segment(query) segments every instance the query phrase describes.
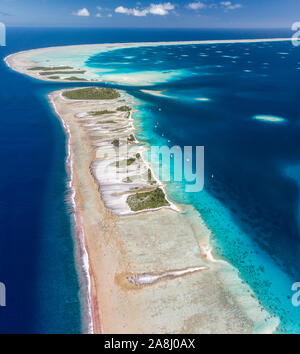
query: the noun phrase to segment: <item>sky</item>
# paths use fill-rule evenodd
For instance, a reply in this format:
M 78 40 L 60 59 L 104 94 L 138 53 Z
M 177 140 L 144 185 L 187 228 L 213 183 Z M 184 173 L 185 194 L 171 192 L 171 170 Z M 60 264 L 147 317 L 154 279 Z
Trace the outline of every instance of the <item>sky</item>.
M 8 26 L 27 26 L 74 27 L 108 27 L 149 28 L 279 28 L 290 28 L 294 22 L 300 22 L 300 0 L 179 0 L 143 0 L 139 1 L 129 0 L 0 0 L 0 21 Z

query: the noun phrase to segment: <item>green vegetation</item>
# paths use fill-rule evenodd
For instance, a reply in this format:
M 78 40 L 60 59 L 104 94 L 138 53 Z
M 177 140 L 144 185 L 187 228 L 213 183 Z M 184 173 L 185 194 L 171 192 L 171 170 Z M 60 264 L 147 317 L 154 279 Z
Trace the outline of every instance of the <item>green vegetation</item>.
M 112 143 L 115 147 L 119 147 L 120 146 L 120 142 L 119 139 L 116 139 L 112 141 Z
M 149 183 L 152 182 L 152 173 L 150 168 L 149 168 L 147 173 L 148 175 L 148 181 Z
M 135 140 L 135 138 L 133 134 L 132 133 L 128 139 L 129 142 L 134 142 Z
M 113 124 L 117 122 L 110 120 L 108 121 L 98 121 L 97 124 Z
M 69 74 L 83 74 L 87 71 L 83 70 L 79 70 L 77 71 L 44 71 L 39 73 L 39 75 L 44 76 L 46 76 L 56 74 L 62 74 L 60 75 Z
M 124 167 L 129 166 L 133 164 L 136 160 L 135 158 L 128 158 L 130 159 L 126 159 L 120 160 L 118 159 L 114 162 L 109 165 L 112 166 L 116 166 L 118 168 L 126 168 Z
M 157 188 L 154 190 L 149 192 L 139 193 L 132 195 L 131 195 L 127 198 L 127 202 L 129 206 L 132 211 L 139 211 L 147 209 L 153 209 L 158 208 L 164 206 L 169 206 L 169 204 L 165 197 L 165 195 L 161 188 Z
M 147 179 L 149 184 L 152 185 L 156 184 L 157 183 L 155 179 L 154 180 L 150 167 L 147 172 Z
M 69 70 L 74 68 L 72 67 L 67 66 L 53 67 L 48 67 L 36 66 L 38 67 L 33 67 L 28 69 L 28 70 L 35 71 L 40 71 L 47 70 L 45 71 L 56 70 Z
M 88 113 L 93 116 L 97 116 L 107 114 L 111 114 L 115 113 L 114 111 L 104 110 L 100 111 L 92 111 Z
M 141 157 L 140 153 L 137 153 L 136 156 L 137 159 L 140 159 Z
M 63 96 L 69 99 L 82 100 L 98 100 L 115 99 L 119 97 L 119 93 L 115 90 L 110 88 L 91 87 L 87 88 L 77 89 L 69 91 L 64 91 Z
M 73 76 L 65 78 L 65 80 L 74 81 L 87 81 L 87 80 L 83 78 L 79 78 L 75 76 Z
M 135 162 L 137 160 L 134 158 L 130 158 L 128 159 L 127 160 L 127 166 L 129 166 Z
M 47 78 L 52 79 L 56 80 L 61 78 L 60 77 L 60 76 L 50 76 Z
M 51 67 L 47 68 L 48 67 L 41 67 L 37 66 L 37 67 L 28 68 L 28 70 L 33 71 L 50 70 L 51 70 Z
M 132 111 L 131 110 L 131 108 L 127 106 L 121 106 L 117 108 L 117 111 L 126 112 Z

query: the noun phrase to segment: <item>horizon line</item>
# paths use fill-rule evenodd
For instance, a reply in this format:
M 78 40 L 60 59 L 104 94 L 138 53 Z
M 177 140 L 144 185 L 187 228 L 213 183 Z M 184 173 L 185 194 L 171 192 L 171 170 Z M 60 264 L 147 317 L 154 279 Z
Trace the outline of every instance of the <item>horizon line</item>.
M 49 28 L 66 29 L 70 28 L 83 29 L 134 29 L 157 30 L 291 30 L 291 27 L 221 27 L 165 27 L 144 27 L 136 26 L 138 27 L 118 26 L 106 26 L 102 27 L 98 26 L 72 26 L 74 25 L 66 26 L 44 25 L 6 25 L 7 28 Z

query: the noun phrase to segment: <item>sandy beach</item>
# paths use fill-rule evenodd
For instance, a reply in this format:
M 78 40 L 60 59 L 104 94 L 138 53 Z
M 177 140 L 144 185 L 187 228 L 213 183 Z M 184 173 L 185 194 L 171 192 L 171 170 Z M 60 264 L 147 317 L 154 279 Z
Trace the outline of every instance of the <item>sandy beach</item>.
M 251 290 L 246 287 L 238 277 L 237 273 L 228 263 L 215 260 L 211 253 L 209 242 L 209 231 L 203 223 L 198 213 L 191 206 L 181 206 L 183 213 L 166 208 L 160 210 L 122 216 L 112 214 L 112 209 L 107 208 L 102 196 L 106 194 L 89 171 L 97 157 L 97 148 L 89 130 L 79 122 L 87 111 L 108 108 L 108 102 L 70 101 L 63 99 L 60 92 L 51 93 L 51 100 L 57 112 L 70 132 L 70 142 L 72 153 L 73 177 L 76 194 L 75 199 L 76 208 L 82 221 L 82 231 L 85 237 L 85 246 L 88 252 L 91 283 L 92 314 L 94 333 L 236 333 L 271 332 L 275 329 L 277 321 L 261 308 L 257 302 L 251 295 Z M 109 114 L 109 120 L 116 119 L 116 114 Z
M 70 186 L 73 192 L 71 199 L 75 212 L 76 238 L 81 245 L 81 261 L 88 275 L 87 288 L 90 317 L 89 331 L 93 333 L 273 333 L 279 324 L 278 319 L 270 314 L 261 306 L 251 290 L 238 276 L 238 271 L 225 261 L 216 259 L 210 244 L 210 232 L 195 209 L 188 205 L 176 205 L 168 198 L 164 186 L 155 176 L 147 161 L 142 158 L 144 146 L 134 136 L 134 99 L 125 92 L 121 92 L 118 98 L 107 100 L 86 100 L 68 99 L 62 95 L 66 90 L 51 93 L 49 98 L 53 108 L 60 119 L 68 138 L 68 169 L 71 179 Z M 166 204 L 157 208 L 133 210 L 127 199 L 139 193 L 148 193 L 157 189 L 163 191 Z M 38 51 L 46 53 L 54 48 L 47 48 L 28 52 L 18 53 L 7 58 L 6 62 L 13 70 L 41 79 L 38 75 L 29 70 L 34 63 L 29 58 Z M 113 146 L 116 140 L 119 146 L 129 142 L 130 148 L 123 153 L 118 161 L 125 162 L 117 165 L 118 173 L 113 175 L 112 169 L 116 164 Z M 235 41 L 204 41 L 200 43 L 262 42 L 266 40 Z M 123 46 L 159 45 L 158 43 L 119 44 Z M 98 46 L 76 46 L 84 49 L 100 51 Z M 200 42 L 164 43 L 160 45 L 196 44 Z M 130 107 L 133 111 L 117 110 L 123 106 Z M 101 46 L 107 48 L 118 44 Z M 151 180 L 147 177 L 151 169 Z

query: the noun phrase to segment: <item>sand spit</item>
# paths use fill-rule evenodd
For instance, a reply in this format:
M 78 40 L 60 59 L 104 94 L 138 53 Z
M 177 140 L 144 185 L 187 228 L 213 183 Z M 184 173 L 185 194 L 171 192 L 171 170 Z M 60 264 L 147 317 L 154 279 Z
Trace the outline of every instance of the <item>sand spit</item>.
M 209 268 L 208 267 L 200 266 L 196 267 L 193 267 L 181 270 L 172 270 L 158 274 L 154 273 L 149 273 L 137 274 L 126 277 L 128 281 L 136 286 L 141 286 L 150 285 L 158 282 L 158 281 L 170 279 L 175 278 L 182 276 L 199 271 L 205 270 Z
M 146 179 L 138 178 L 129 183 L 121 182 L 128 176 L 124 171 L 128 167 L 124 164 L 117 168 L 121 169 L 119 177 L 112 176 L 111 167 L 116 161 L 113 152 L 111 141 L 117 138 L 125 142 L 134 132 L 134 126 L 127 112 L 115 111 L 121 103 L 131 106 L 135 103 L 129 95 L 122 93 L 120 99 L 107 101 L 85 101 L 67 100 L 58 91 L 51 94 L 51 100 L 57 112 L 70 132 L 70 143 L 73 161 L 73 170 L 76 193 L 75 201 L 76 209 L 81 216 L 83 232 L 88 255 L 91 289 L 92 313 L 94 333 L 272 333 L 278 325 L 278 319 L 270 315 L 259 305 L 250 288 L 239 279 L 237 271 L 225 261 L 215 261 L 209 243 L 209 231 L 202 221 L 198 212 L 189 206 L 181 206 L 183 213 L 164 207 L 156 211 L 133 213 L 126 205 L 126 195 L 137 190 L 130 190 L 130 184 L 143 190 L 154 187 Z M 140 152 L 144 147 L 135 142 L 129 148 L 125 155 L 121 154 L 121 161 Z M 136 176 L 137 166 L 128 165 L 129 176 Z M 106 110 L 115 112 L 94 116 L 91 112 Z M 145 171 L 147 167 L 142 161 L 139 171 Z
M 145 90 L 144 89 L 140 90 L 140 91 L 146 94 L 148 94 L 159 97 L 173 98 L 173 97 L 166 95 L 163 93 L 167 90 L 156 91 L 158 90 Z
M 146 81 L 148 85 L 151 85 L 151 79 L 149 75 L 153 76 L 154 72 L 142 73 L 143 79 L 142 81 L 140 76 L 136 81 L 134 75 L 129 77 L 124 82 L 124 75 L 119 75 L 101 70 L 93 69 L 85 65 L 86 62 L 91 56 L 99 53 L 117 49 L 156 46 L 200 45 L 217 44 L 254 43 L 292 41 L 292 38 L 273 38 L 269 39 L 252 39 L 230 40 L 183 41 L 173 42 L 152 42 L 130 43 L 119 43 L 69 46 L 53 47 L 29 50 L 13 54 L 5 58 L 6 64 L 11 68 L 19 72 L 40 80 L 48 81 L 71 82 L 103 82 L 107 81 L 130 85 L 135 85 L 139 83 L 144 80 L 143 86 Z M 157 77 L 156 82 L 164 82 L 168 76 L 156 72 Z M 40 70 L 31 70 L 35 68 L 40 68 Z M 171 76 L 177 72 L 170 73 Z M 56 70 L 52 70 L 55 66 Z M 142 74 L 135 74 L 139 76 Z

